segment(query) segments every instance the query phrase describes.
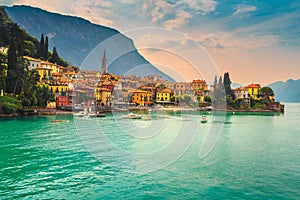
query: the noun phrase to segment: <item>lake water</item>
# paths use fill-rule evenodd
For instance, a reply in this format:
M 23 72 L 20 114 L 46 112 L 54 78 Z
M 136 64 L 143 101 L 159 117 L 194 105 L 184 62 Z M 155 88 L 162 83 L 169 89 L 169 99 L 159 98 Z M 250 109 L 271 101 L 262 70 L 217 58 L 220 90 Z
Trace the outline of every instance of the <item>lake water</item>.
M 108 115 L 103 118 L 87 119 L 74 117 L 69 115 L 61 116 L 29 117 L 10 119 L 0 119 L 0 199 L 154 199 L 300 199 L 300 104 L 286 104 L 286 114 L 272 115 L 208 115 L 208 124 L 200 124 L 200 115 L 196 113 L 153 113 L 143 120 L 133 120 L 123 119 L 120 113 Z M 203 157 L 201 153 L 205 145 L 210 145 L 209 154 Z M 51 123 L 54 119 L 70 120 L 69 122 Z M 210 136 L 214 141 L 206 141 Z

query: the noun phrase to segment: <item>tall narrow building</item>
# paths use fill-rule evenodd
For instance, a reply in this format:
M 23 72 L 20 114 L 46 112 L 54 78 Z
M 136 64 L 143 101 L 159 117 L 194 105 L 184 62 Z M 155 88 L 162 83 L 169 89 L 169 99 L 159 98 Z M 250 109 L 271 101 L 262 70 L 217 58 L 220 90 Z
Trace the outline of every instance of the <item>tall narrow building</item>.
M 105 50 L 104 51 L 102 61 L 102 74 L 107 73 L 107 60 Z

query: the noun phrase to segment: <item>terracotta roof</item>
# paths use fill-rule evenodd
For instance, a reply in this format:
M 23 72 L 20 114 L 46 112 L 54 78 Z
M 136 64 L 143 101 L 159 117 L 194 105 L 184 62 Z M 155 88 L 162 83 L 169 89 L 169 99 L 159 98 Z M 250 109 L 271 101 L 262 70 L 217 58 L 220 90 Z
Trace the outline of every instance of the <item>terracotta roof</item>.
M 135 90 L 134 93 L 150 93 L 150 92 L 142 90 Z
M 53 71 L 52 76 L 63 76 L 61 74 L 57 72 L 54 72 Z
M 74 72 L 67 72 L 63 74 L 70 75 L 76 75 L 78 73 Z
M 171 90 L 167 88 L 163 89 L 162 89 L 157 92 L 161 93 L 171 93 Z
M 242 91 L 247 90 L 247 89 L 243 87 L 239 87 L 239 88 L 232 89 L 235 91 Z
M 204 80 L 197 79 L 199 80 L 193 80 L 193 83 L 206 83 L 206 81 Z
M 247 88 L 261 88 L 260 84 L 253 84 L 253 83 L 245 87 L 245 88 L 249 89 Z

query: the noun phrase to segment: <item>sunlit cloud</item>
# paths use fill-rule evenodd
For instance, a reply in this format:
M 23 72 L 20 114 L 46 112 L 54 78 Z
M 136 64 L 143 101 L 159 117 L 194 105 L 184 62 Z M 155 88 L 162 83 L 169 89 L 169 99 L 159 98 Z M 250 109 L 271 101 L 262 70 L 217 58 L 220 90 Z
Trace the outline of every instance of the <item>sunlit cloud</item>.
M 181 0 L 183 1 L 179 1 L 178 4 L 186 4 L 188 5 L 190 9 L 194 10 L 201 11 L 202 14 L 206 14 L 210 12 L 215 11 L 216 7 L 216 6 L 218 3 L 214 0 Z
M 164 24 L 165 27 L 169 29 L 175 29 L 185 25 L 188 25 L 190 21 L 189 20 L 192 16 L 192 15 L 184 11 L 180 10 L 176 12 L 176 18 L 171 20 L 166 21 Z
M 90 20 L 92 22 L 103 25 L 108 26 L 109 26 L 113 25 L 114 21 L 113 22 L 112 18 L 114 14 L 111 8 L 112 8 L 112 3 L 108 1 L 100 0 L 89 0 L 87 1 L 78 1 L 74 3 L 71 7 L 71 11 L 77 15 L 81 16 L 86 19 Z
M 209 33 L 201 36 L 197 38 L 197 41 L 206 48 L 208 49 L 217 51 L 223 53 L 235 53 L 239 51 L 251 51 L 257 49 L 266 47 L 270 47 L 277 44 L 279 40 L 279 37 L 275 35 L 271 35 L 255 36 L 252 35 L 239 38 L 237 36 L 233 35 L 223 32 L 224 33 L 215 33 L 217 34 Z
M 151 17 L 151 21 L 152 23 L 156 23 L 164 18 L 166 15 L 174 12 L 174 5 L 170 4 L 167 2 L 163 0 L 151 0 L 149 1 L 145 1 L 145 2 L 142 7 L 142 9 L 143 13 L 144 13 L 150 17 Z
M 234 15 L 249 16 L 249 13 L 252 12 L 256 11 L 258 9 L 254 6 L 246 5 L 242 4 L 238 4 L 240 5 L 237 5 L 234 13 L 232 14 Z

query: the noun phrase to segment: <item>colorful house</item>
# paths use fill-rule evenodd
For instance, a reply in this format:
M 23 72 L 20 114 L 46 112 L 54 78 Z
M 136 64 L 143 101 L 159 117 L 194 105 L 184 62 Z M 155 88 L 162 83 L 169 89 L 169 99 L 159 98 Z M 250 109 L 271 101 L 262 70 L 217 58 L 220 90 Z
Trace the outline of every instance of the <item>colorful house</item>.
M 250 104 L 250 96 L 247 88 L 241 87 L 239 88 L 237 88 L 233 90 L 234 92 L 235 98 L 238 99 L 243 99 L 243 102 L 246 104 Z
M 170 102 L 171 98 L 171 90 L 168 88 L 163 88 L 165 89 L 161 89 L 156 92 L 156 101 L 159 102 Z
M 50 80 L 52 76 L 51 77 L 52 72 L 52 68 L 44 66 L 42 66 L 44 67 L 40 66 L 34 69 L 38 72 L 38 73 L 40 77 L 40 81 L 43 80 Z
M 68 90 L 69 88 L 67 83 L 51 82 L 53 83 L 49 83 L 49 90 L 55 94 L 55 96 L 67 96 Z
M 131 100 L 131 102 L 141 106 L 150 106 L 152 98 L 152 93 L 148 91 L 142 90 L 135 90 L 133 93 Z
M 208 85 L 207 85 L 205 80 L 201 80 L 199 79 L 197 80 L 193 80 L 191 86 L 192 84 L 192 89 L 194 92 L 196 98 L 200 100 L 200 102 L 204 102 L 204 97 L 208 95 L 209 94 Z
M 112 91 L 110 89 L 98 87 L 95 90 L 95 94 L 96 106 L 111 106 L 112 98 Z
M 260 88 L 261 88 L 260 84 L 253 84 L 253 83 L 245 87 L 248 91 L 249 95 L 254 99 L 259 99 L 258 97 Z

